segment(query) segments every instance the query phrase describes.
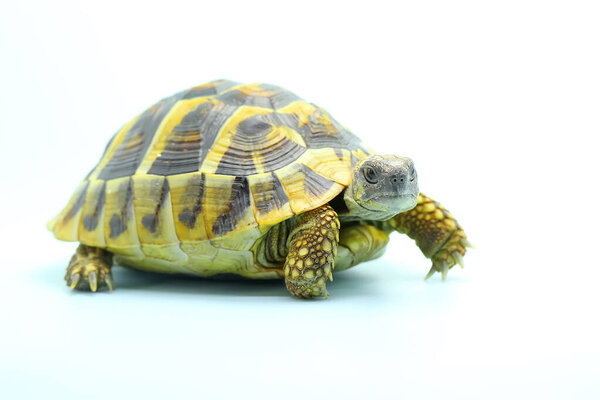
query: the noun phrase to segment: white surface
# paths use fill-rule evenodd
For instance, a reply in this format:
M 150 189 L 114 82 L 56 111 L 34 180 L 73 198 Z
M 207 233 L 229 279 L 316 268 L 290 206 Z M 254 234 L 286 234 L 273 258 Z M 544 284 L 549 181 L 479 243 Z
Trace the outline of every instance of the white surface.
M 0 282 L 0 397 L 4 399 L 191 398 L 220 399 L 246 398 L 505 399 L 597 399 L 600 352 L 598 319 L 600 268 L 598 257 L 598 151 L 600 80 L 598 9 L 594 2 L 430 2 L 334 4 L 277 2 L 125 3 L 91 6 L 84 2 L 6 3 L 0 4 L 0 46 L 2 53 L 0 80 L 0 157 L 2 278 Z M 328 300 L 305 302 L 290 298 L 281 282 L 220 282 L 157 276 L 114 268 L 117 291 L 97 294 L 70 292 L 61 280 L 74 245 L 55 241 L 43 226 L 62 207 L 80 179 L 95 164 L 109 138 L 118 127 L 158 99 L 187 87 L 221 77 L 242 81 L 264 81 L 281 85 L 320 105 L 379 151 L 414 157 L 423 191 L 442 202 L 459 220 L 478 249 L 467 254 L 465 270 L 453 269 L 444 284 L 438 277 L 422 282 L 429 265 L 409 239 L 397 236 L 384 258 L 335 275 Z

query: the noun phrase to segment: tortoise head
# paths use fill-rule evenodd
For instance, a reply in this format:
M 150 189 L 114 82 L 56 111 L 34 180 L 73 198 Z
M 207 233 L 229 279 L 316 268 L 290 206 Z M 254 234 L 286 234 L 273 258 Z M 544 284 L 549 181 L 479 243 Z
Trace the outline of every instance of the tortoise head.
M 413 161 L 409 158 L 390 155 L 373 155 L 360 160 L 355 166 L 351 183 L 344 193 L 344 199 L 350 215 L 358 216 L 362 219 L 385 220 L 402 212 L 408 211 L 416 206 L 419 192 L 417 175 Z

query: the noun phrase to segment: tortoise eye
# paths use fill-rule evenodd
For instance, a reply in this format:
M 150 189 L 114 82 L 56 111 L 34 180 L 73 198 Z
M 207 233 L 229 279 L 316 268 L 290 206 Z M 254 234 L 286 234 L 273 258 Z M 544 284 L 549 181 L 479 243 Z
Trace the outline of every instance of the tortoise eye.
M 415 171 L 414 167 L 411 167 L 410 176 L 410 180 L 411 182 L 414 181 L 417 175 L 416 170 Z
M 363 172 L 364 176 L 368 183 L 373 184 L 377 183 L 378 179 L 377 174 L 373 168 L 369 167 L 364 167 Z

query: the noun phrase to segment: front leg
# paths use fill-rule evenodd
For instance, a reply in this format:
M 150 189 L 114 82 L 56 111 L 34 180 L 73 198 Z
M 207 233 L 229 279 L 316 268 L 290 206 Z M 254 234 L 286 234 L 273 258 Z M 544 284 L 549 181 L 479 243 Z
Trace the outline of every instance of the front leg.
M 472 247 L 466 238 L 466 234 L 451 214 L 438 203 L 422 194 L 419 194 L 417 206 L 409 211 L 398 215 L 387 221 L 387 225 L 392 229 L 406 234 L 414 240 L 425 256 L 432 260 L 432 266 L 425 279 L 437 272 L 441 272 L 443 281 L 446 277 L 449 269 L 458 263 L 462 268 L 463 264 L 463 257 L 466 251 L 466 247 Z
M 332 274 L 339 238 L 339 231 L 340 225 L 336 212 L 327 204 L 315 209 L 301 214 L 293 221 L 288 239 L 288 246 L 289 250 L 284 267 L 284 273 L 286 285 L 289 291 L 296 297 L 307 298 L 322 296 L 327 297 L 326 284 L 326 278 L 333 280 Z

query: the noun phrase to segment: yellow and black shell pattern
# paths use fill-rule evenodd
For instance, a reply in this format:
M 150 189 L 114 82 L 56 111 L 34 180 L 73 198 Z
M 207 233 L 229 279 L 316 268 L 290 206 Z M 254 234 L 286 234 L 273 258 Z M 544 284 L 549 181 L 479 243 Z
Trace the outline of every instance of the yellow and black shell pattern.
M 323 109 L 302 100 L 291 92 L 269 84 L 242 84 L 225 80 L 219 80 L 185 90 L 160 101 L 122 127 L 110 141 L 98 164 L 78 187 L 66 207 L 48 226 L 58 239 L 107 249 L 132 266 L 160 272 L 185 272 L 206 275 L 222 272 L 231 272 L 252 276 L 260 272 L 254 268 L 253 246 L 274 224 L 326 203 L 350 184 L 353 165 L 371 152 L 360 140 L 337 122 Z

